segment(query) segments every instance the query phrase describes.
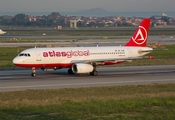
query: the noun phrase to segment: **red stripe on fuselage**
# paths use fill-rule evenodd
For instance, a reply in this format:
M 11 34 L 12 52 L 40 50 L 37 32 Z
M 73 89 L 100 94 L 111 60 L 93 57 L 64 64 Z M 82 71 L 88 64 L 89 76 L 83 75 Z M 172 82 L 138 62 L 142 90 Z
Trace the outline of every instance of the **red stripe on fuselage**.
M 42 68 L 45 67 L 43 68 L 56 67 L 61 67 L 70 68 L 72 65 L 72 63 L 67 63 L 63 64 L 13 64 L 20 67 L 31 68 L 35 67 L 36 68 Z

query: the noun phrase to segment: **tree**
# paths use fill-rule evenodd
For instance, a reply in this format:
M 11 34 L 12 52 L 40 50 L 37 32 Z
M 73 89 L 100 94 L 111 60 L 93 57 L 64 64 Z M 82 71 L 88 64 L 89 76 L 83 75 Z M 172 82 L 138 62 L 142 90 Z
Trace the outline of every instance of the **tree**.
M 18 14 L 16 15 L 12 18 L 11 25 L 22 26 L 24 26 L 28 21 L 28 20 L 25 14 Z
M 10 26 L 8 25 L 11 23 L 11 19 L 7 19 L 3 17 L 0 17 L 0 25 Z
M 56 12 L 52 12 L 49 16 L 48 14 L 48 19 L 55 19 L 53 20 L 59 19 L 57 18 L 61 16 L 60 13 Z

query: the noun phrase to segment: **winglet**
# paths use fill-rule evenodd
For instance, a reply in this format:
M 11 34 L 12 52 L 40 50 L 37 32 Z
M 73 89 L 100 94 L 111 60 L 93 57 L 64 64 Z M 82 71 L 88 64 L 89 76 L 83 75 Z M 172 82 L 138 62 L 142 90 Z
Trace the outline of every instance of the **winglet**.
M 147 18 L 143 19 L 143 20 L 140 24 L 138 28 L 136 30 L 132 37 L 131 37 L 129 41 L 125 46 L 138 46 L 145 47 L 147 42 L 149 28 L 150 26 L 150 18 Z

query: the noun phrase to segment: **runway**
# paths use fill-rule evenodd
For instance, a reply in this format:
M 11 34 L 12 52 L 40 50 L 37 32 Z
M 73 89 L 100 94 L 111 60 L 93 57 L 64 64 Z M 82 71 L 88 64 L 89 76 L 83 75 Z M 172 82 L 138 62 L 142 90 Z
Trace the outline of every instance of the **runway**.
M 67 69 L 63 69 L 55 71 L 50 72 L 46 72 L 39 70 L 37 70 L 37 75 L 36 77 L 32 77 L 30 76 L 31 72 L 31 70 L 12 70 L 0 71 L 0 92 L 15 91 L 27 90 L 46 89 L 68 88 L 83 87 L 104 86 L 126 85 L 147 84 L 169 83 L 175 83 L 175 65 L 161 65 L 157 66 L 140 66 L 118 67 L 100 67 L 96 69 L 99 73 L 99 75 L 97 76 L 91 76 L 87 74 L 81 74 L 71 75 L 67 74 Z

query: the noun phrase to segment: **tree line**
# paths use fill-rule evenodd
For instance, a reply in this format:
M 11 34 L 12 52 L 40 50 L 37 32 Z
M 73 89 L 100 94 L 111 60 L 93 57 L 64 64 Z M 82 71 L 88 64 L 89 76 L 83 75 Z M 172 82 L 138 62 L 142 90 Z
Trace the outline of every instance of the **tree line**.
M 45 16 L 47 15 L 39 16 L 35 16 L 37 20 L 35 21 L 31 21 L 28 19 L 34 16 L 23 14 L 18 14 L 14 16 L 0 16 L 0 25 L 7 26 L 32 26 L 47 27 L 57 26 L 59 25 L 63 26 L 65 22 L 64 16 L 63 18 L 60 14 L 61 13 L 55 12 L 50 13 L 52 14 Z

